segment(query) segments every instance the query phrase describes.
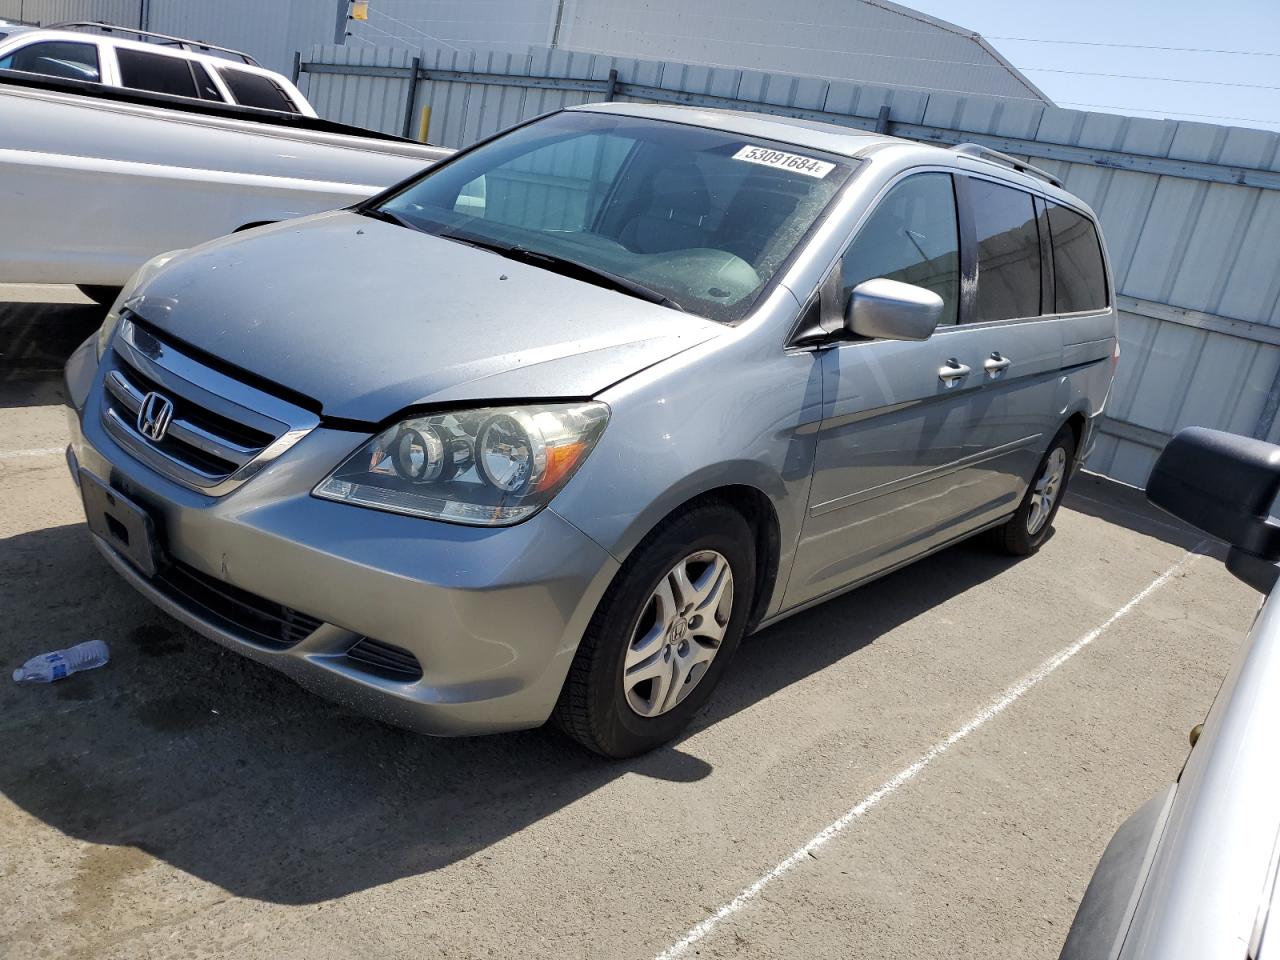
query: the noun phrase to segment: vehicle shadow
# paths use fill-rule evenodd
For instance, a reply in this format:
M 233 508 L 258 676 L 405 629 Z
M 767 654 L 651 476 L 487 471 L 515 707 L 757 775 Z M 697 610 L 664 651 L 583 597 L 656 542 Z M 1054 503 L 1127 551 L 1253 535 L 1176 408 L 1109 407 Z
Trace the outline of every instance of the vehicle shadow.
M 48 302 L 49 297 L 79 297 L 74 291 L 63 292 L 54 287 L 51 295 L 46 288 L 34 288 L 31 296 L 45 298 L 40 302 L 23 302 L 0 300 L 0 406 L 9 407 L 48 403 L 46 390 L 25 388 L 35 378 L 44 378 L 60 372 L 67 358 L 102 322 L 107 309 L 80 298 L 82 302 Z
M 1147 501 L 1144 491 L 1109 479 L 1101 475 L 1082 471 L 1072 478 L 1062 503 L 1066 508 L 1189 550 L 1206 539 L 1206 535 L 1177 518 L 1159 509 Z M 1219 543 L 1215 538 L 1208 538 L 1207 551 L 1217 551 Z
M 48 687 L 0 686 L 0 790 L 23 811 L 73 837 L 96 844 L 132 846 L 241 897 L 291 904 L 313 903 L 446 866 L 533 824 L 626 773 L 693 782 L 710 774 L 710 766 L 675 745 L 631 761 L 609 761 L 589 754 L 550 729 L 468 740 L 434 740 L 380 724 L 303 691 L 282 676 L 204 640 L 152 608 L 124 585 L 92 549 L 84 525 L 67 525 L 0 539 L 0 606 L 9 621 L 0 642 L 0 657 L 9 669 L 43 647 L 102 637 L 112 646 L 111 664 Z M 892 628 L 1008 568 L 1013 561 L 961 546 L 880 581 L 876 590 L 855 592 L 788 620 L 746 641 L 717 695 L 695 721 L 693 732 L 727 720 L 753 703 L 863 649 Z

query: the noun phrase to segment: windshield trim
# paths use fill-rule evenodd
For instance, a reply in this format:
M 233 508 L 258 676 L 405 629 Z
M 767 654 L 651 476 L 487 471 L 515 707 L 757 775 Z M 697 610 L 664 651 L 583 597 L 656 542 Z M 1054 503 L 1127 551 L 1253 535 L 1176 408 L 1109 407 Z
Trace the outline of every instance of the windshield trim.
M 783 281 L 799 257 L 804 253 L 819 230 L 829 219 L 865 167 L 864 159 L 769 136 L 761 136 L 754 139 L 784 147 L 814 152 L 831 158 L 848 167 L 849 171 L 844 183 L 839 186 L 770 276 L 759 288 L 737 317 L 725 318 L 710 316 L 694 308 L 681 306 L 681 312 L 728 327 L 736 327 L 749 321 Z M 705 124 L 665 118 L 660 119 L 624 113 L 576 110 L 572 108 L 562 108 L 520 122 L 481 139 L 432 164 L 423 170 L 377 194 L 346 209 L 376 217 L 384 216 L 383 206 L 412 189 L 425 180 L 478 149 L 526 127 L 566 113 L 596 116 L 615 116 L 648 123 L 714 131 L 729 136 L 749 136 L 738 131 Z

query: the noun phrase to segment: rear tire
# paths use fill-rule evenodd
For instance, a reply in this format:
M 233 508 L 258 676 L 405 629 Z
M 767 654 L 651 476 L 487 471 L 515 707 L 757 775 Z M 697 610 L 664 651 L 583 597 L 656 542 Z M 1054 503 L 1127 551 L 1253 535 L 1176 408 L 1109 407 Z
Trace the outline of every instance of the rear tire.
M 101 306 L 110 307 L 121 292 L 121 287 L 99 285 L 77 285 L 80 292 Z
M 988 532 L 987 541 L 995 550 L 1016 556 L 1027 556 L 1035 553 L 1050 535 L 1055 517 L 1074 467 L 1076 442 L 1071 426 L 1064 426 L 1053 439 L 1041 460 L 1025 495 L 1017 511 L 1006 523 Z
M 724 673 L 743 635 L 755 582 L 755 536 L 742 514 L 726 504 L 712 499 L 667 518 L 645 538 L 620 569 L 588 625 L 557 703 L 553 719 L 564 732 L 592 751 L 617 759 L 648 751 L 676 737 L 708 699 Z

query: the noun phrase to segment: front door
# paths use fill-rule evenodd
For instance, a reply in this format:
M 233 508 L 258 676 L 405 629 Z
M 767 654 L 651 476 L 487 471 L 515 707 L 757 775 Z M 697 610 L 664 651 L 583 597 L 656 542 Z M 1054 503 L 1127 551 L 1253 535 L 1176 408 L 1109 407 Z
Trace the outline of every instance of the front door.
M 1049 406 L 1061 353 L 1058 330 L 1043 326 L 1030 336 L 1003 322 L 959 323 L 963 319 L 997 321 L 1025 315 L 1041 325 L 1040 252 L 1032 200 L 1027 193 L 1022 243 L 1006 236 L 999 266 L 989 261 L 987 278 L 993 298 L 999 285 L 1001 317 L 979 317 L 975 281 L 982 244 L 966 244 L 971 251 L 963 271 L 955 182 L 949 173 L 925 172 L 902 178 L 884 195 L 845 254 L 841 270 L 841 306 L 858 282 L 882 276 L 934 290 L 944 301 L 944 315 L 936 333 L 925 342 L 878 340 L 844 342 L 823 352 L 824 412 L 817 445 L 809 506 L 784 604 L 801 604 L 891 568 L 1013 511 L 1022 492 L 1018 475 L 1041 438 L 1040 408 Z M 961 273 L 966 276 L 966 302 L 961 310 Z M 1034 297 L 1034 303 L 1020 303 L 1019 296 Z

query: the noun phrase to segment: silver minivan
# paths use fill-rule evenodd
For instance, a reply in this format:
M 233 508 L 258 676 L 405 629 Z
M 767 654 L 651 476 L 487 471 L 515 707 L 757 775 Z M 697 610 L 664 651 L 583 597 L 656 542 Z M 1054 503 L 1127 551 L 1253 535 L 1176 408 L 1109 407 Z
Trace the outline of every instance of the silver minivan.
M 712 694 L 742 636 L 964 538 L 983 532 L 998 549 L 1030 555 L 1046 540 L 1067 479 L 1089 450 L 1119 354 L 1108 262 L 1093 213 L 1045 172 L 976 146 L 941 148 L 807 120 L 669 106 L 601 103 L 538 118 L 460 152 L 416 178 L 350 209 L 266 226 L 151 261 L 128 284 L 99 332 L 70 358 L 66 373 L 72 439 L 68 454 L 97 548 L 128 582 L 190 628 L 350 705 L 431 734 L 459 735 L 536 727 L 551 718 L 589 748 L 614 757 L 636 754 L 673 738 Z

